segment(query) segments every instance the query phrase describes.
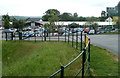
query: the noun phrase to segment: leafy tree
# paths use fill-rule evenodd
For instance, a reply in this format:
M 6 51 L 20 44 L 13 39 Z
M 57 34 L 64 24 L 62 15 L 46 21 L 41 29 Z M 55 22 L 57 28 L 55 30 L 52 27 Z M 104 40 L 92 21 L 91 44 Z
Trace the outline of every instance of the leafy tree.
M 52 11 L 54 15 L 60 15 L 60 12 L 56 9 L 49 9 L 45 12 L 47 16 L 48 15 L 52 15 L 51 14 Z
M 81 16 L 77 18 L 80 20 L 78 21 L 86 21 L 86 18 Z
M 48 21 L 48 18 L 51 16 L 47 15 L 43 15 L 42 18 L 43 21 Z
M 21 30 L 23 29 L 24 26 L 25 28 L 25 24 L 26 20 L 20 19 L 18 20 L 15 18 L 12 19 L 13 25 L 13 27 Z
M 5 29 L 9 29 L 10 25 L 10 18 L 8 14 L 2 16 L 2 20 L 4 21 L 4 27 Z
M 99 17 L 97 18 L 101 21 L 104 21 L 108 18 L 106 17 Z
M 12 20 L 13 24 L 14 29 L 15 28 L 19 28 L 19 23 L 17 19 L 13 18 Z
M 104 11 L 101 12 L 101 17 L 106 17 L 106 12 Z
M 76 13 L 73 14 L 74 17 L 78 17 L 78 14 Z
M 70 21 L 70 20 L 72 16 L 72 14 L 70 13 L 64 12 L 66 13 L 61 14 L 60 16 L 60 20 L 63 21 Z
M 49 9 L 44 13 L 46 14 L 42 16 L 42 20 L 45 21 L 49 21 L 49 18 L 53 16 L 51 15 L 56 15 L 57 18 L 60 14 L 60 12 L 56 9 Z
M 55 22 L 59 21 L 59 12 L 58 11 L 53 9 L 50 9 L 45 12 L 47 16 L 50 16 L 48 17 L 47 17 L 49 22 L 50 22 L 49 29 L 52 29 L 52 32 L 54 32 L 56 27 L 55 24 Z
M 45 23 L 44 27 L 45 29 L 50 28 L 50 24 L 46 23 Z

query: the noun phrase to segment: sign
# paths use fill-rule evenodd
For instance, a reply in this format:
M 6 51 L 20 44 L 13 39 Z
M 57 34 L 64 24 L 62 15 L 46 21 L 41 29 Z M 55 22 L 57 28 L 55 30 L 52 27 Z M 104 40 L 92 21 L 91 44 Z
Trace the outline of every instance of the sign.
M 85 40 L 87 41 L 85 41 L 86 45 L 88 44 L 89 40 L 88 36 L 87 35 Z

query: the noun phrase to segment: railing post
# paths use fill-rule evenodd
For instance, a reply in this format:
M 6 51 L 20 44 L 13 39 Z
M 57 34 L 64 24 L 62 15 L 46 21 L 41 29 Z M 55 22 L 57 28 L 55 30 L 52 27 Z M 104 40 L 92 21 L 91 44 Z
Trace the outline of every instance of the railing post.
M 11 32 L 11 40 L 13 40 L 13 32 Z
M 19 40 L 22 40 L 22 32 L 19 32 Z
M 72 48 L 74 46 L 73 41 L 73 36 L 74 38 L 73 33 L 74 35 L 73 30 L 75 29 L 72 29 Z
M 85 59 L 86 49 L 83 49 L 84 53 L 83 51 L 82 60 L 82 78 L 84 78 L 84 67 Z
M 76 32 L 76 49 L 78 49 L 78 32 Z
M 46 30 L 44 30 L 44 41 L 46 41 Z
M 81 53 L 83 49 L 82 48 L 82 30 L 81 33 Z
M 65 43 L 66 41 L 66 27 L 65 29 Z
M 69 37 L 70 33 L 70 29 L 69 27 L 68 38 L 68 45 L 69 43 Z
M 8 40 L 7 37 L 7 32 L 5 32 L 6 36 L 5 35 L 6 38 L 6 42 Z
M 48 30 L 48 34 L 49 40 L 50 42 L 50 32 Z
M 43 38 L 44 34 L 42 32 L 42 40 L 43 42 Z
M 90 37 L 89 39 L 88 50 L 88 60 L 90 66 Z
M 84 36 L 84 47 L 86 47 L 86 33 Z
M 58 42 L 59 40 L 59 32 L 58 33 Z M 58 30 L 59 31 L 59 27 Z
M 35 41 L 36 43 L 36 33 L 34 33 Z
M 61 71 L 60 78 L 64 78 L 64 66 L 61 66 Z

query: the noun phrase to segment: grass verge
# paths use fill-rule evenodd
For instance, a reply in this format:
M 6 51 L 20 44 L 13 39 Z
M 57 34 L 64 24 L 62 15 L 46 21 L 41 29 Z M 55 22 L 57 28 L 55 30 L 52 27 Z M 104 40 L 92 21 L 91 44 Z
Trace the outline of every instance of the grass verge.
M 118 76 L 118 57 L 110 52 L 111 51 L 108 51 L 105 49 L 95 46 L 92 45 L 91 48 L 91 71 L 93 76 Z
M 119 34 L 119 32 L 111 32 L 107 33 L 103 33 L 98 35 L 104 35 L 115 34 Z
M 3 60 L 3 76 L 49 76 L 55 72 L 59 69 L 61 65 L 65 65 L 75 58 L 78 54 L 78 52 L 77 50 L 73 48 L 69 45 L 64 42 L 36 42 L 36 43 L 32 41 L 19 41 L 21 42 L 13 41 L 9 41 L 5 42 L 4 40 L 3 45 L 3 56 L 2 54 Z M 81 62 L 77 62 L 75 66 L 74 66 L 76 69 L 68 69 L 68 71 L 74 71 L 80 67 L 76 65 Z M 72 73 L 69 73 L 65 75 L 69 75 Z
M 65 65 L 75 58 L 79 53 L 79 51 L 74 48 L 70 45 L 64 42 L 43 42 L 25 41 L 3 41 L 2 49 L 3 67 L 3 71 L 2 75 L 5 76 L 49 76 L 55 72 L 59 69 L 60 69 L 60 66 Z M 96 46 L 91 45 L 91 63 L 90 61 L 91 66 L 90 71 L 91 69 L 91 75 L 94 76 L 118 76 L 118 58 L 110 52 L 104 49 L 100 48 Z M 75 75 L 80 67 L 81 62 L 81 58 L 79 58 L 74 64 L 68 67 L 65 71 L 65 76 L 71 76 Z

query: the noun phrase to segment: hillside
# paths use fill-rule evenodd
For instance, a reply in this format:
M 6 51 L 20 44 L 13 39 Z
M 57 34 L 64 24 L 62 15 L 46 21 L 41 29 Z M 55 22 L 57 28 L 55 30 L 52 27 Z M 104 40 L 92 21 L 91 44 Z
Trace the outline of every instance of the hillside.
M 13 17 L 19 20 L 21 19 L 34 18 L 42 18 L 42 16 L 10 16 L 11 20 Z M 2 15 L 0 15 L 0 21 L 2 19 Z

